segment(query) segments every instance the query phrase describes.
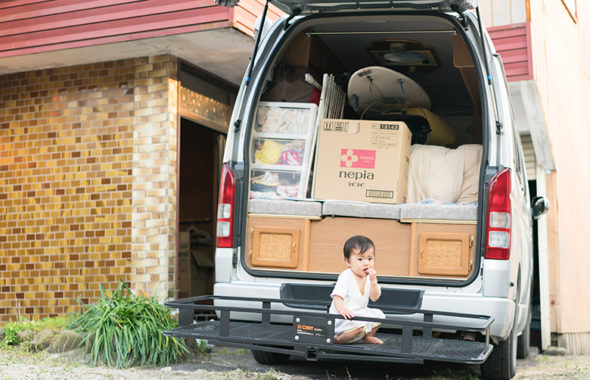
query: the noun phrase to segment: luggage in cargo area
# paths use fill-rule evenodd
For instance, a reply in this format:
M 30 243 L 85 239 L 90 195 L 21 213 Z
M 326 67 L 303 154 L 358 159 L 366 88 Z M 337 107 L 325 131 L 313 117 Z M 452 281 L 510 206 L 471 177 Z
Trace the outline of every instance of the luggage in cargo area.
M 345 269 L 341 246 L 348 237 L 359 234 L 369 236 L 376 243 L 376 257 L 380 276 L 454 279 L 463 280 L 473 275 L 476 249 L 479 175 L 481 164 L 480 124 L 477 84 L 472 78 L 473 62 L 464 43 L 451 24 L 440 18 L 432 18 L 428 33 L 406 31 L 394 22 L 367 24 L 362 20 L 308 29 L 294 36 L 267 76 L 267 86 L 258 105 L 251 130 L 249 195 L 244 262 L 252 270 L 336 274 Z M 276 89 L 296 80 L 298 90 L 320 92 L 319 99 L 287 103 L 288 91 L 279 96 Z M 422 55 L 424 60 L 402 60 Z

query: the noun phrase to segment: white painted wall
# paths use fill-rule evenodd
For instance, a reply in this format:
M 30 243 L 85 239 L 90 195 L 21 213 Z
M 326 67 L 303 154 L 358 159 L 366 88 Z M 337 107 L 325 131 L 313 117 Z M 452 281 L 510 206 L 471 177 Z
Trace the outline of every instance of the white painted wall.
M 590 265 L 588 216 L 590 212 L 590 204 L 587 200 L 590 193 L 590 125 L 587 112 L 590 106 L 590 1 L 577 1 L 578 20 L 574 20 L 560 0 L 532 0 L 531 5 L 531 28 L 534 77 L 537 87 L 555 162 L 557 203 L 551 206 L 557 211 L 557 224 L 559 228 L 558 250 L 556 260 L 558 271 L 554 278 L 555 304 L 552 317 L 556 319 L 555 329 L 560 333 L 590 333 L 590 276 L 588 272 Z
M 526 0 L 479 0 L 480 13 L 485 27 L 488 28 L 497 26 L 501 26 L 513 24 L 517 24 L 526 22 Z

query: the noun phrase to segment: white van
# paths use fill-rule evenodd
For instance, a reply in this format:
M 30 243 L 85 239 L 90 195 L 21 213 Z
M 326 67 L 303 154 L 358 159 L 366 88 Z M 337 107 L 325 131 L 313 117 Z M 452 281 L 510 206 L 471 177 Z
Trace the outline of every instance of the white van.
M 342 252 L 344 241 L 352 235 L 366 235 L 376 243 L 376 269 L 383 294 L 378 304 L 392 323 L 381 332 L 413 337 L 421 329 L 432 344 L 402 343 L 406 351 L 376 347 L 361 352 L 360 345 L 323 345 L 312 341 L 298 346 L 300 330 L 295 330 L 289 346 L 275 336 L 233 340 L 233 345 L 252 348 L 255 358 L 262 363 L 277 362 L 298 353 L 311 360 L 363 354 L 363 360 L 407 361 L 436 360 L 481 363 L 484 377 L 508 379 L 515 375 L 516 356 L 528 356 L 532 267 L 532 219 L 548 209 L 544 199 L 536 199 L 531 209 L 520 140 L 517 133 L 502 63 L 479 19 L 476 0 L 365 0 L 345 1 L 277 0 L 272 3 L 288 14 L 258 35 L 251 65 L 239 91 L 227 140 L 220 191 L 214 291 L 215 305 L 231 314 L 231 322 L 220 323 L 232 334 L 238 334 L 231 323 L 236 320 L 269 322 L 269 315 L 254 315 L 251 309 L 253 299 L 280 300 L 270 323 L 294 323 L 293 310 L 302 313 L 323 311 L 338 274 L 345 268 Z M 473 342 L 484 346 L 477 356 L 445 356 L 444 346 L 460 351 Z M 328 323 L 316 333 L 329 344 Z M 414 322 L 411 330 L 402 327 Z

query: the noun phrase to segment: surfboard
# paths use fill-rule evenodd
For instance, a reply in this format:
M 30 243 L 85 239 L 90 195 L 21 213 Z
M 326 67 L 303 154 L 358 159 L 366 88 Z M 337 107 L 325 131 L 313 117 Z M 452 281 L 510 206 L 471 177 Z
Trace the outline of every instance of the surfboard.
M 351 77 L 348 86 L 348 97 L 349 103 L 354 110 L 360 113 L 365 111 L 380 112 L 395 112 L 410 107 L 418 107 L 430 109 L 431 105 L 430 99 L 428 95 L 420 85 L 412 79 L 403 74 L 388 68 L 379 66 L 371 66 L 356 71 Z

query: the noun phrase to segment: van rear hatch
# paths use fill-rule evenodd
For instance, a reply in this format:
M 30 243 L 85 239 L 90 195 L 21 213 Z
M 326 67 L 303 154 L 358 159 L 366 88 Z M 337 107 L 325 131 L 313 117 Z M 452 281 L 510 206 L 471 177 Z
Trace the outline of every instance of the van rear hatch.
M 481 106 L 477 71 L 463 39 L 459 15 L 429 10 L 452 9 L 458 2 L 395 1 L 405 11 L 328 14 L 298 18 L 273 47 L 264 46 L 259 67 L 268 66 L 268 73 L 254 72 L 255 83 L 264 83 L 256 100 L 246 106 L 244 112 L 252 114 L 245 123 L 249 134 L 242 143 L 247 185 L 243 187 L 246 213 L 238 212 L 244 227 L 239 260 L 249 276 L 269 278 L 331 280 L 345 267 L 342 257 L 342 246 L 348 237 L 359 234 L 370 237 L 376 244 L 378 271 L 383 283 L 429 284 L 464 287 L 475 279 L 479 270 L 478 244 L 480 240 L 481 200 L 479 176 L 483 153 Z M 421 115 L 436 115 L 429 124 L 432 131 L 426 141 L 412 143 L 412 155 L 407 133 L 400 134 L 395 146 L 369 147 L 377 132 L 366 132 L 337 137 L 321 126 L 328 119 L 341 119 L 336 125 L 359 124 L 358 131 L 377 126 L 383 138 L 393 135 L 398 122 L 406 120 L 414 138 L 416 131 L 404 113 L 379 113 L 377 107 L 354 110 L 356 104 L 374 104 L 360 96 L 358 102 L 352 101 L 351 78 L 362 69 L 392 73 L 398 80 L 374 80 L 374 93 L 386 93 L 386 85 L 400 86 L 409 99 L 410 85 L 423 89 L 431 100 L 410 110 L 420 110 Z M 315 79 L 333 88 L 332 94 L 346 93 L 342 112 L 328 118 L 319 112 L 324 107 L 292 98 L 301 87 L 304 95 L 312 87 L 304 82 L 303 70 L 319 72 Z M 452 195 L 447 196 L 438 191 L 424 197 L 386 198 L 392 193 L 401 194 L 408 173 L 415 190 L 425 184 L 436 191 L 448 187 Z M 391 53 L 401 56 L 419 52 L 433 60 L 400 65 L 386 57 Z M 337 153 L 344 149 L 364 155 L 360 163 L 344 169 Z M 389 167 L 404 164 L 398 180 L 389 175 Z M 364 198 L 349 195 L 350 183 L 365 192 Z M 424 163 L 425 170 L 407 171 L 407 162 Z M 292 1 L 289 9 L 308 4 L 333 6 L 337 3 L 310 3 Z M 377 176 L 386 176 L 388 183 L 376 182 Z M 363 79 L 373 77 L 372 71 L 366 75 L 355 75 Z M 333 75 L 333 80 L 322 80 L 322 75 Z M 297 83 L 292 83 L 290 73 L 295 73 Z
M 389 8 L 398 10 L 401 9 L 426 10 L 453 11 L 463 12 L 477 7 L 477 0 L 416 0 L 412 1 L 404 0 L 380 1 L 370 0 L 343 0 L 332 1 L 302 0 L 281 0 L 272 2 L 281 10 L 289 14 L 321 12 L 328 13 L 328 12 L 357 10 L 364 11 L 374 9 L 380 9 Z

